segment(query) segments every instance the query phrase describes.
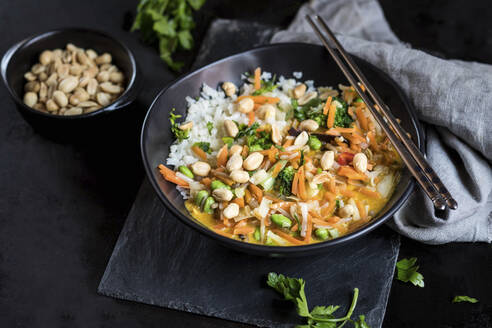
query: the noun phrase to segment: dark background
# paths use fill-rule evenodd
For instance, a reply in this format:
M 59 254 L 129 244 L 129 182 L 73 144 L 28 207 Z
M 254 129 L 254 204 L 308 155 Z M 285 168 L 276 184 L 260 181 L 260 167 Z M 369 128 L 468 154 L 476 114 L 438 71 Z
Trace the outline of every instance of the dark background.
M 145 78 L 145 86 L 131 117 L 114 122 L 103 134 L 87 130 L 87 142 L 74 145 L 63 140 L 55 142 L 36 134 L 15 110 L 5 88 L 0 88 L 0 277 L 0 327 L 244 327 L 238 324 L 140 304 L 116 300 L 98 295 L 96 289 L 143 176 L 137 142 L 140 122 L 151 100 L 162 87 L 177 77 L 164 67 L 153 49 L 140 43 L 136 34 L 129 32 L 137 1 L 76 1 L 46 0 L 42 1 L 4 0 L 0 9 L 0 52 L 4 53 L 12 44 L 32 34 L 64 26 L 83 26 L 107 31 L 127 44 L 136 54 Z M 439 246 L 427 246 L 402 238 L 401 257 L 418 256 L 427 287 L 420 288 L 394 281 L 383 327 L 492 327 L 492 246 L 485 244 L 455 244 Z M 492 63 L 492 8 L 489 1 L 415 1 L 381 0 L 381 5 L 392 28 L 402 40 L 439 56 Z M 198 48 L 210 21 L 215 18 L 236 18 L 286 27 L 302 2 L 286 0 L 220 1 L 209 0 L 197 16 L 196 40 Z M 481 300 L 476 304 L 450 304 L 453 295 L 471 295 Z M 179 55 L 190 67 L 196 52 Z

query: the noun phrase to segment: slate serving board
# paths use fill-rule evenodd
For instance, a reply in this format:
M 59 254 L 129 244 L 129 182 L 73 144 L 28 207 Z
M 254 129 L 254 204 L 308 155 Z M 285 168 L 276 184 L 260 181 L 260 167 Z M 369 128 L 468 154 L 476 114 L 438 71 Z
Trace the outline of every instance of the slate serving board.
M 289 303 L 281 300 L 279 296 L 265 284 L 266 275 L 272 271 L 303 278 L 307 281 L 306 291 L 311 307 L 318 305 L 338 304 L 342 306 L 338 315 L 342 316 L 350 304 L 354 286 L 361 290 L 355 315 L 364 314 L 371 327 L 381 327 L 388 298 L 399 248 L 399 236 L 387 228 L 383 227 L 351 243 L 332 249 L 325 254 L 311 257 L 284 259 L 262 258 L 235 252 L 220 246 L 179 222 L 160 202 L 148 181 L 144 180 L 118 240 L 98 289 L 104 295 L 260 326 L 271 327 L 289 327 L 302 322 L 296 317 L 294 307 Z M 226 20 L 216 20 L 211 25 L 194 67 L 200 66 L 233 53 L 267 42 L 276 29 L 262 25 Z

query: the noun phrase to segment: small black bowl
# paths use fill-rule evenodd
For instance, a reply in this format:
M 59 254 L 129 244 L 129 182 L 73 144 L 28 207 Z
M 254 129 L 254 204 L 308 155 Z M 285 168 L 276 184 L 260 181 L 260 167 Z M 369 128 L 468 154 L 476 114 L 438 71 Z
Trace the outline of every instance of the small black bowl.
M 316 254 L 336 245 L 344 248 L 349 241 L 357 238 L 374 229 L 390 218 L 403 204 L 408 198 L 414 187 L 414 179 L 405 168 L 392 196 L 386 205 L 375 218 L 355 231 L 336 239 L 314 244 L 288 247 L 257 245 L 234 240 L 215 233 L 192 218 L 185 208 L 182 197 L 173 184 L 163 179 L 157 170 L 158 165 L 165 162 L 169 152 L 169 148 L 175 139 L 170 130 L 169 111 L 175 107 L 177 114 L 186 115 L 187 106 L 185 96 L 198 97 L 203 83 L 215 88 L 225 81 L 230 81 L 238 85 L 242 84 L 240 77 L 242 73 L 252 71 L 259 66 L 265 71 L 288 77 L 292 76 L 292 72 L 299 71 L 303 72 L 303 80 L 313 80 L 316 86 L 336 86 L 340 83 L 349 85 L 339 68 L 324 48 L 320 46 L 298 43 L 284 43 L 259 47 L 221 60 L 201 68 L 177 80 L 160 92 L 150 107 L 143 125 L 141 140 L 142 156 L 147 175 L 159 198 L 172 213 L 184 223 L 220 243 L 233 249 L 253 254 L 267 256 L 299 256 Z M 401 119 L 403 128 L 410 133 L 417 146 L 423 151 L 423 133 L 412 106 L 397 84 L 383 72 L 365 61 L 354 56 L 355 61 L 386 103 L 392 109 L 395 116 Z
M 126 46 L 107 34 L 94 30 L 78 28 L 67 28 L 52 31 L 29 37 L 12 46 L 4 55 L 1 62 L 1 74 L 5 85 L 13 99 L 19 112 L 37 131 L 55 137 L 59 136 L 65 138 L 79 135 L 93 128 L 95 124 L 100 124 L 101 120 L 109 122 L 109 114 L 119 112 L 128 107 L 136 98 L 141 88 L 142 83 L 137 63 L 132 53 Z M 91 48 L 100 54 L 107 52 L 112 55 L 113 63 L 124 73 L 126 81 L 126 90 L 112 104 L 90 113 L 72 116 L 53 115 L 30 108 L 23 103 L 24 87 L 25 83 L 24 74 L 30 70 L 32 66 L 38 62 L 40 53 L 45 50 L 52 50 L 58 48 L 64 49 L 68 42 L 80 47 L 87 49 Z

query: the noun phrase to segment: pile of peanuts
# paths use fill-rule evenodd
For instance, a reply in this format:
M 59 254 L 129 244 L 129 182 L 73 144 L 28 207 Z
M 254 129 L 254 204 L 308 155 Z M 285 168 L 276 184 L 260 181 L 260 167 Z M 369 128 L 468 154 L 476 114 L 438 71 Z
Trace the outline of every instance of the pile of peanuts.
M 92 112 L 108 105 L 117 99 L 125 91 L 124 83 L 125 79 L 124 74 L 112 63 L 112 57 L 108 52 L 101 55 L 91 49 L 86 50 L 69 43 L 65 49 L 45 50 L 39 55 L 39 63 L 33 65 L 30 71 L 24 74 L 24 78 L 28 81 L 23 88 L 25 92 L 23 100 L 26 105 L 34 109 L 44 112 L 57 115 L 78 115 Z

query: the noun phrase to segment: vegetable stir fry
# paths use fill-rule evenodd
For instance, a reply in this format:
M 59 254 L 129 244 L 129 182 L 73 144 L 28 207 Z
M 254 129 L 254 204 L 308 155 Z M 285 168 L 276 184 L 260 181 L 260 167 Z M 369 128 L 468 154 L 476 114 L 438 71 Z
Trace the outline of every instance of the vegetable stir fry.
M 189 100 L 190 104 L 202 110 L 204 105 L 220 104 L 225 111 L 219 114 L 223 121 L 212 119 L 201 124 L 195 119 L 180 124 L 175 121 L 180 117 L 171 113 L 172 130 L 177 138 L 167 163 L 174 163 L 174 170 L 160 164 L 159 169 L 164 179 L 176 184 L 186 199 L 186 207 L 195 219 L 221 235 L 246 242 L 280 246 L 294 246 L 324 241 L 344 235 L 373 219 L 388 201 L 398 180 L 402 164 L 398 155 L 354 89 L 340 85 L 339 91 L 328 87 L 315 88 L 312 81 L 301 83 L 294 79 L 276 78 L 258 68 L 251 74 L 245 74 L 245 82 L 240 90 L 230 81 L 222 85 L 223 92 L 208 93 L 202 100 Z M 200 140 L 200 136 L 207 136 L 207 141 Z

